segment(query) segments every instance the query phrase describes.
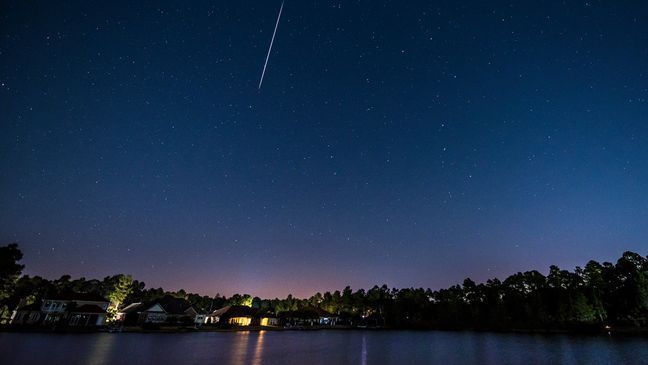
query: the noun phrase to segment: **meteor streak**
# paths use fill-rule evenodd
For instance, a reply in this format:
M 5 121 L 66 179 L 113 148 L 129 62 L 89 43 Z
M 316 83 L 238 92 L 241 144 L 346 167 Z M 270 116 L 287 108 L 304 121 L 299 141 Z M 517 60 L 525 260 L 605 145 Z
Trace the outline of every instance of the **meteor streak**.
M 274 30 L 271 41 L 265 61 L 260 81 L 258 87 L 259 91 L 261 88 L 269 58 L 271 53 L 272 48 L 277 30 L 280 20 L 284 4 L 284 0 L 282 2 L 276 22 Z

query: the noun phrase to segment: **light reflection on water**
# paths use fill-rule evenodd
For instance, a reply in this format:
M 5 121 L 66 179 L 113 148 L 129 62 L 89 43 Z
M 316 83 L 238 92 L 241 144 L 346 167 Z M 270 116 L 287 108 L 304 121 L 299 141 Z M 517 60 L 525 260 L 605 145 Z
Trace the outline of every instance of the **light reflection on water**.
M 361 365 L 367 365 L 367 350 L 366 335 L 363 334 L 362 339 L 361 358 Z
M 256 341 L 256 345 L 255 345 L 253 357 L 251 363 L 253 365 L 261 365 L 262 363 L 263 349 L 263 345 L 265 333 L 267 331 L 260 331 L 258 334 Z
M 89 346 L 88 356 L 86 360 L 86 364 L 91 365 L 99 365 L 104 363 L 105 359 L 107 359 L 110 355 L 113 350 L 113 344 L 115 343 L 116 337 L 114 336 L 98 336 L 96 340 L 91 347 Z
M 230 358 L 228 363 L 234 365 L 246 365 L 247 347 L 249 340 L 250 332 L 237 332 L 232 334 L 235 338 L 232 342 L 230 349 Z M 223 348 L 223 350 L 227 350 L 227 348 Z
M 262 331 L 258 332 L 227 332 L 168 334 L 107 333 L 70 335 L 26 333 L 0 333 L 0 365 L 19 364 L 89 364 L 93 365 L 114 364 L 223 364 L 227 365 L 322 364 L 440 364 L 444 365 L 467 364 L 648 364 L 648 343 L 645 338 L 619 339 L 606 336 L 554 336 L 459 332 L 359 331 Z

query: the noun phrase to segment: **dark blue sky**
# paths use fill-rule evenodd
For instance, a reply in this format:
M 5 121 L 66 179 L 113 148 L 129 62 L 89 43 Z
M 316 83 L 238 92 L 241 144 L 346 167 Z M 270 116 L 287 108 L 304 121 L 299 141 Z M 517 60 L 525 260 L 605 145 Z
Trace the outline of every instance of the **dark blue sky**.
M 648 238 L 648 3 L 641 1 L 466 2 L 450 1 L 286 1 L 262 89 L 256 90 L 281 1 L 141 2 L 3 2 L 0 6 L 0 240 L 21 244 L 28 275 L 101 277 L 120 272 L 131 273 L 151 286 L 198 291 L 206 294 L 243 292 L 270 297 L 381 284 L 438 288 L 457 283 L 469 276 L 477 281 L 533 268 L 545 272 L 551 263 L 570 269 L 591 259 L 613 260 L 627 249 L 647 254 Z

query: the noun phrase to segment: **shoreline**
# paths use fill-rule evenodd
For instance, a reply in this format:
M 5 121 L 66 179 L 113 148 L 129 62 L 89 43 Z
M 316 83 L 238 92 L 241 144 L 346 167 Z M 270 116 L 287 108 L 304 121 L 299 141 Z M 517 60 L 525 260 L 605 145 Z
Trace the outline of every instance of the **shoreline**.
M 558 335 L 581 336 L 599 336 L 604 335 L 614 337 L 648 337 L 648 329 L 642 328 L 618 328 L 607 330 L 575 330 L 553 329 L 485 329 L 463 328 L 401 328 L 379 327 L 356 327 L 346 326 L 324 327 L 295 327 L 291 328 L 275 327 L 261 327 L 257 326 L 230 328 L 204 327 L 178 327 L 172 326 L 155 329 L 146 329 L 136 326 L 126 327 L 116 330 L 107 327 L 101 328 L 79 329 L 66 328 L 62 329 L 32 328 L 16 328 L 1 326 L 0 333 L 26 333 L 61 334 L 92 334 L 96 333 L 125 334 L 178 334 L 219 332 L 223 333 L 232 332 L 302 332 L 325 331 L 370 331 L 393 332 L 405 331 L 426 332 L 463 332 L 530 335 Z

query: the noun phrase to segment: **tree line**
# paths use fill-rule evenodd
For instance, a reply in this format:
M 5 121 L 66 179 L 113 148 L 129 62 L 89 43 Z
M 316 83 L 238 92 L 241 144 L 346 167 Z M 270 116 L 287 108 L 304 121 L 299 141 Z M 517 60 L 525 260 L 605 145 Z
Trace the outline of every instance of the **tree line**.
M 309 298 L 301 299 L 289 295 L 283 299 L 263 299 L 246 294 L 206 296 L 181 290 L 172 292 L 159 288 L 147 288 L 145 283 L 122 274 L 107 277 L 102 280 L 81 278 L 73 280 L 68 274 L 52 281 L 38 276 L 21 275 L 23 266 L 17 263 L 23 256 L 16 244 L 0 247 L 0 316 L 6 319 L 12 310 L 18 306 L 35 302 L 57 292 L 67 291 L 100 293 L 111 301 L 110 314 L 114 314 L 119 306 L 130 303 L 152 301 L 166 295 L 187 299 L 198 310 L 206 313 L 227 305 L 246 305 L 263 312 L 277 313 L 313 309 L 324 310 L 339 318 L 338 322 L 352 326 L 372 326 L 396 328 L 493 329 L 499 330 L 516 329 L 593 329 L 607 326 L 648 328 L 648 258 L 632 252 L 625 252 L 615 263 L 590 261 L 584 266 L 570 271 L 551 266 L 546 276 L 535 270 L 515 273 L 501 281 L 495 278 L 479 284 L 468 278 L 461 284 L 438 290 L 418 288 L 392 289 L 385 285 L 353 291 L 349 286 L 340 291 L 317 293 Z

